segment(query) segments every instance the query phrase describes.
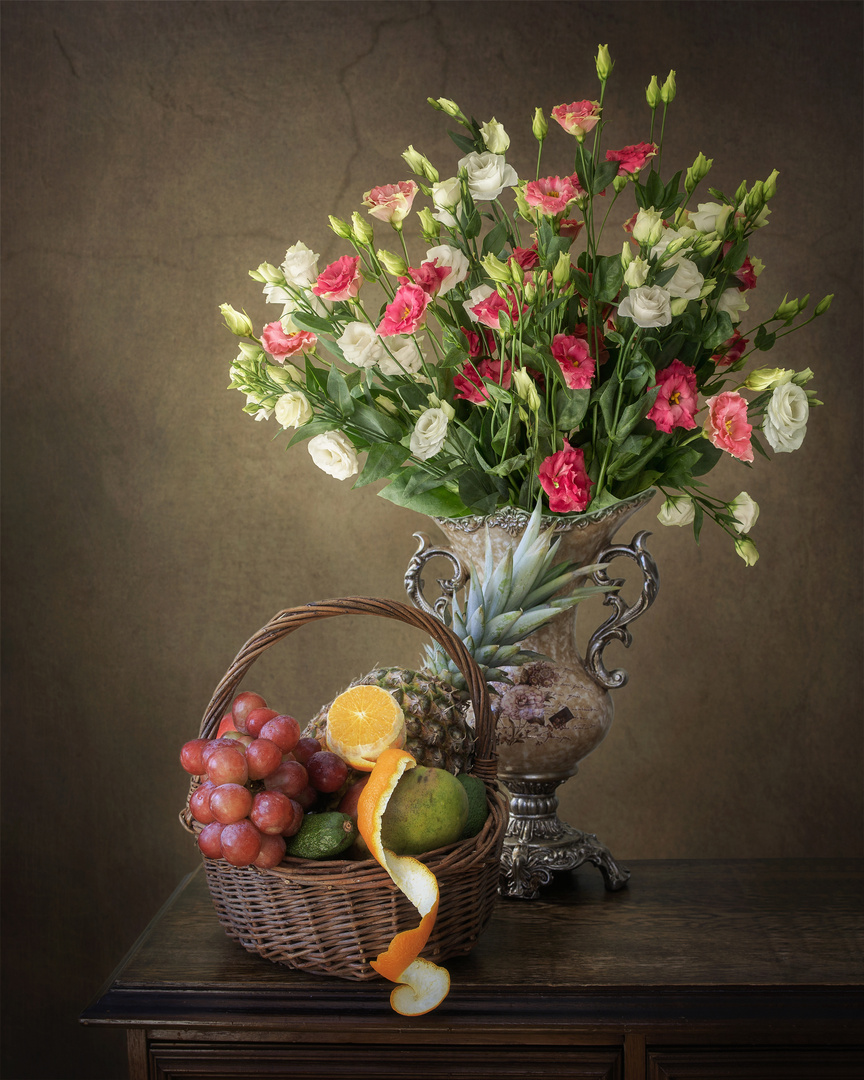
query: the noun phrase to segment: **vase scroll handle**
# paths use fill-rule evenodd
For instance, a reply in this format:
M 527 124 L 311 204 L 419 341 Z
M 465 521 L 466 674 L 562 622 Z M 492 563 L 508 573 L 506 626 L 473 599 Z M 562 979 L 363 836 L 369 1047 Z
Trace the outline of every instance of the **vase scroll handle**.
M 418 548 L 407 567 L 404 580 L 406 592 L 415 607 L 446 622 L 445 614 L 448 604 L 452 603 L 454 596 L 467 582 L 469 575 L 455 554 L 445 549 L 432 547 L 429 538 L 420 532 L 412 534 L 419 542 Z M 451 579 L 436 579 L 442 594 L 431 606 L 423 594 L 424 583 L 421 576 L 422 570 L 426 563 L 437 556 L 448 559 L 452 564 L 454 575 Z
M 640 595 L 632 605 L 628 606 L 620 596 L 619 590 L 625 583 L 625 579 L 609 579 L 604 568 L 595 572 L 592 577 L 597 585 L 615 585 L 615 591 L 609 592 L 604 599 L 604 605 L 614 607 L 615 611 L 595 632 L 590 638 L 586 653 L 585 664 L 593 679 L 607 690 L 620 688 L 628 681 L 628 673 L 622 669 L 606 670 L 601 653 L 613 638 L 628 648 L 633 640 L 627 626 L 651 607 L 659 588 L 659 572 L 654 559 L 644 546 L 650 532 L 642 531 L 637 534 L 629 545 L 612 545 L 601 551 L 597 557 L 597 562 L 606 563 L 620 556 L 626 556 L 634 560 L 642 571 L 643 579 Z

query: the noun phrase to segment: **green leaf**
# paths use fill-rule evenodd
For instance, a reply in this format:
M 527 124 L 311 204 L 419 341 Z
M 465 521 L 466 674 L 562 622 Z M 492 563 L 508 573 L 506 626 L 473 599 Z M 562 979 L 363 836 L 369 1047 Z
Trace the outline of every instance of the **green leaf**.
M 639 421 L 644 418 L 653 405 L 659 393 L 659 386 L 642 395 L 634 402 L 627 406 L 619 418 L 616 430 L 612 437 L 614 443 L 619 444 L 627 437 Z
M 616 161 L 604 161 L 596 166 L 590 190 L 592 195 L 599 195 L 612 181 L 617 176 L 619 169 L 619 163 Z
M 427 391 L 416 383 L 406 383 L 397 387 L 398 393 L 408 410 L 424 410 L 428 405 Z
M 619 255 L 613 256 L 600 256 L 597 260 L 594 277 L 595 294 L 598 301 L 607 302 L 615 299 L 623 286 L 624 269 Z
M 748 248 L 748 240 L 744 238 L 735 243 L 723 260 L 723 267 L 730 273 L 734 274 L 743 264 L 747 256 Z
M 702 344 L 707 350 L 714 351 L 732 336 L 733 330 L 731 319 L 726 311 L 717 313 L 707 320 L 703 328 Z
M 448 134 L 453 141 L 464 154 L 470 154 L 476 150 L 474 140 L 470 139 L 459 132 L 448 130 Z
M 607 433 L 612 433 L 614 422 L 614 416 L 615 398 L 619 385 L 614 373 L 605 384 L 596 393 L 596 399 L 599 403 L 605 426 Z
M 371 436 L 388 441 L 398 441 L 406 433 L 403 425 L 388 413 L 380 411 L 369 405 L 359 402 L 354 402 L 354 409 L 351 419 L 352 423 Z
M 698 449 L 700 460 L 693 465 L 691 472 L 694 477 L 704 475 L 710 471 L 719 461 L 723 455 L 723 451 L 705 439 L 698 445 Z
M 474 513 L 487 514 L 494 512 L 500 496 L 506 495 L 507 489 L 506 481 L 502 479 L 495 483 L 495 479 L 487 474 L 471 471 L 461 475 L 458 481 L 459 497 Z
M 415 497 L 405 499 L 404 490 L 414 469 L 410 468 L 404 470 L 389 484 L 380 491 L 377 495 L 393 503 L 432 517 L 457 517 L 466 516 L 470 511 L 454 492 L 443 486 L 429 490 Z
M 693 527 L 694 537 L 697 543 L 699 542 L 699 537 L 704 519 L 704 512 L 702 506 L 698 503 L 694 503 L 694 512 Z
M 298 428 L 288 442 L 286 448 L 306 440 L 316 435 L 336 430 L 336 421 L 323 419 L 317 420 L 312 419 Z
M 498 254 L 505 246 L 508 233 L 506 221 L 501 221 L 487 233 L 483 240 L 481 251 L 481 257 L 489 253 Z
M 520 454 L 509 458 L 499 463 L 488 471 L 493 475 L 501 477 L 506 476 L 517 470 L 522 468 L 530 462 L 530 455 L 524 454 Z
M 300 311 L 293 311 L 291 314 L 292 321 L 298 328 L 319 334 L 332 332 L 332 326 L 328 320 L 320 316 L 308 312 Z
M 579 425 L 586 414 L 591 394 L 589 389 L 570 390 L 565 387 L 559 387 L 555 395 L 555 416 L 558 427 L 562 430 L 571 430 Z
M 401 466 L 407 455 L 405 448 L 397 443 L 379 443 L 373 445 L 370 449 L 363 469 L 352 487 L 357 488 L 378 480 L 385 478 Z
M 776 333 L 769 333 L 765 328 L 764 324 L 760 324 L 757 330 L 754 341 L 754 347 L 762 351 L 768 351 L 774 346 L 776 339 Z
M 344 376 L 334 365 L 330 369 L 327 380 L 327 393 L 344 417 L 350 416 L 354 411 L 355 404 Z
M 663 205 L 665 190 L 662 181 L 658 172 L 654 171 L 649 173 L 645 188 L 648 205 L 661 209 Z

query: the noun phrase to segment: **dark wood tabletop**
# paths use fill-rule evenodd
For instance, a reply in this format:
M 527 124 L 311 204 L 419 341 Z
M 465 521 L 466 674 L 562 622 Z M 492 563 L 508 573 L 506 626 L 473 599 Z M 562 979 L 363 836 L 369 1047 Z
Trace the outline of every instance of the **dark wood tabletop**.
M 469 956 L 447 961 L 452 991 L 441 1006 L 427 1016 L 406 1020 L 390 1011 L 388 982 L 354 982 L 289 969 L 249 953 L 228 938 L 218 923 L 200 867 L 182 882 L 81 1020 L 86 1023 L 133 1026 L 293 1028 L 295 1038 L 318 1038 L 349 1023 L 354 1041 L 374 1040 L 407 1027 L 419 1041 L 458 1031 L 472 1043 L 512 1038 L 514 1026 L 528 1042 L 566 1031 L 605 1038 L 607 1029 L 712 1031 L 720 1023 L 735 1024 L 741 1038 L 763 1034 L 768 1023 L 784 1041 L 811 1041 L 820 1031 L 826 1040 L 864 1041 L 864 860 L 689 861 L 633 862 L 630 886 L 617 893 L 605 892 L 600 874 L 588 867 L 560 876 L 535 901 L 500 900 L 487 930 Z

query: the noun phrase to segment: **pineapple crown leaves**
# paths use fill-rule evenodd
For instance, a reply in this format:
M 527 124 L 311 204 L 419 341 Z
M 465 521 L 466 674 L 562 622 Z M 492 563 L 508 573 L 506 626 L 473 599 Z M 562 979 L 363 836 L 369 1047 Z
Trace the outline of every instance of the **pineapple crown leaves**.
M 537 652 L 521 649 L 521 642 L 547 624 L 559 613 L 573 607 L 588 596 L 613 589 L 613 585 L 594 585 L 577 587 L 566 596 L 556 596 L 562 589 L 602 568 L 605 564 L 578 567 L 574 562 L 556 564 L 554 560 L 560 543 L 551 530 L 541 531 L 542 504 L 538 501 L 517 547 L 508 549 L 504 558 L 495 565 L 490 535 L 487 528 L 484 573 L 482 580 L 472 565 L 463 607 L 455 597 L 448 620 L 454 632 L 464 643 L 488 681 L 508 681 L 499 668 L 519 665 L 542 658 Z M 464 678 L 442 648 L 436 644 L 425 649 L 425 667 L 459 688 L 465 688 Z

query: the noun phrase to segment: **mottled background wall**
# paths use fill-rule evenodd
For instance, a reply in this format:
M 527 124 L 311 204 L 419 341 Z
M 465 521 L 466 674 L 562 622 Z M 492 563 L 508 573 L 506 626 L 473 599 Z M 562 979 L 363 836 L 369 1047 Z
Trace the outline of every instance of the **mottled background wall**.
M 176 818 L 186 787 L 176 756 L 238 646 L 280 607 L 355 592 L 402 597 L 402 574 L 422 518 L 317 472 L 303 448 L 285 454 L 272 426 L 252 423 L 226 385 L 234 347 L 216 310 L 227 299 L 260 321 L 274 317 L 246 272 L 301 238 L 328 262 L 345 251 L 327 227 L 328 213 L 348 217 L 369 187 L 408 176 L 399 155 L 412 142 L 449 174 L 457 158 L 442 116 L 426 106 L 426 95 L 451 97 L 481 120 L 496 115 L 514 139 L 509 158 L 521 173 L 533 169 L 532 110 L 597 94 L 592 55 L 606 41 L 617 64 L 606 98 L 609 140 L 622 145 L 647 137 L 643 90 L 652 74 L 679 73 L 663 165 L 687 167 L 700 149 L 717 161 L 711 182 L 727 191 L 780 169 L 779 197 L 752 250 L 767 264 L 753 306 L 763 316 L 788 294 L 838 294 L 830 314 L 770 354 L 769 363 L 815 370 L 822 400 L 801 451 L 746 470 L 729 460 L 711 476 L 717 494 L 730 498 L 744 487 L 761 505 L 758 566 L 747 570 L 719 531 L 708 527 L 698 548 L 687 530 L 663 530 L 648 509 L 633 525 L 649 529 L 663 579 L 659 602 L 636 628 L 633 650 L 609 649 L 630 671 L 610 736 L 563 792 L 563 816 L 600 836 L 620 859 L 862 855 L 861 546 L 861 6 L 857 3 L 3 3 L 4 815 L 5 1077 L 119 1077 L 124 1065 L 119 1033 L 79 1030 L 74 1019 L 197 856 Z M 421 642 L 393 626 L 342 621 L 297 635 L 262 662 L 251 683 L 281 708 L 305 716 L 374 661 L 413 662 Z M 546 166 L 565 168 L 570 148 L 562 132 L 547 145 Z

